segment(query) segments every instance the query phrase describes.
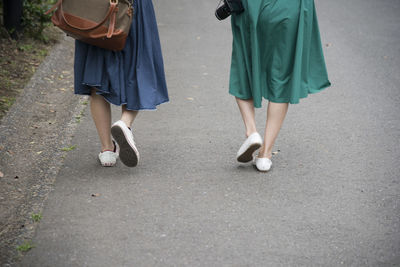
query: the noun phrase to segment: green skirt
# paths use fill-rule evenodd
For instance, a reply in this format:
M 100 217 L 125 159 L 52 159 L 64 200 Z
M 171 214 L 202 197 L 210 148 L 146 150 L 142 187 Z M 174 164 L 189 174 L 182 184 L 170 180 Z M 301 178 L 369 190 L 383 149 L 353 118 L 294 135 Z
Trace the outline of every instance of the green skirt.
M 307 97 L 310 93 L 317 93 L 330 85 L 328 78 L 320 37 L 318 23 L 314 4 L 314 0 L 242 0 L 245 9 L 244 13 L 232 15 L 233 45 L 229 93 L 241 99 L 254 99 L 254 107 L 261 107 L 263 97 L 271 102 L 292 104 L 299 103 L 299 99 Z

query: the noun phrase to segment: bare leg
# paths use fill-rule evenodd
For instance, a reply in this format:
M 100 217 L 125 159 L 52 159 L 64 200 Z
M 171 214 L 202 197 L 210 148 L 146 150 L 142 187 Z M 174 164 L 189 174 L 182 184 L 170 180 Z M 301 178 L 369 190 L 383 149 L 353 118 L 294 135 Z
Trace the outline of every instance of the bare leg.
M 241 113 L 243 121 L 245 125 L 246 131 L 246 135 L 247 137 L 251 135 L 253 133 L 257 131 L 256 127 L 255 116 L 255 111 L 253 101 L 252 99 L 248 100 L 244 100 L 242 99 L 236 98 L 237 103 Z
M 122 106 L 122 111 L 121 120 L 129 127 L 131 127 L 132 124 L 139 112 L 137 111 L 127 110 L 125 105 Z
M 95 123 L 100 140 L 101 141 L 102 151 L 107 150 L 113 150 L 114 148 L 111 137 L 111 111 L 110 104 L 105 100 L 103 96 L 96 94 L 96 90 L 92 89 L 90 100 L 90 105 L 92 118 Z
M 126 109 L 126 105 L 123 105 L 121 109 L 121 119 L 112 125 L 111 132 L 114 139 L 119 147 L 119 157 L 122 163 L 129 167 L 134 167 L 138 164 L 139 160 L 139 153 L 136 147 L 133 135 L 131 131 L 127 128 L 130 128 L 138 113 L 138 111 L 132 111 Z
M 267 158 L 271 159 L 272 155 L 272 149 L 276 139 L 278 135 L 284 120 L 287 113 L 289 104 L 287 103 L 277 103 L 269 102 L 267 110 L 267 118 L 263 146 L 260 148 L 258 156 L 259 158 L 263 158 L 267 157 Z

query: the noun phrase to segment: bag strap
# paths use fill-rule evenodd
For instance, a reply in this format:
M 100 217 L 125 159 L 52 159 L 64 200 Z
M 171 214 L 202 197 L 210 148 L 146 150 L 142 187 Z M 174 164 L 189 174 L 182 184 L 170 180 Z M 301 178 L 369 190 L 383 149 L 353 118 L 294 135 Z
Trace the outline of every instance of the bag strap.
M 101 22 L 96 25 L 90 27 L 84 28 L 77 26 L 71 24 L 65 17 L 62 5 L 63 0 L 59 0 L 54 6 L 45 13 L 46 15 L 58 8 L 60 9 L 61 16 L 62 16 L 66 24 L 71 27 L 79 30 L 86 31 L 92 30 L 97 28 L 104 24 L 110 17 L 111 15 L 111 21 L 109 25 L 109 30 L 107 36 L 110 39 L 114 31 L 115 22 L 116 18 L 116 13 L 118 10 L 117 6 L 118 4 L 118 0 L 110 0 L 110 6 L 108 11 L 105 17 Z
M 43 14 L 47 15 L 50 14 L 52 12 L 60 6 L 62 2 L 62 0 L 59 0 L 58 2 L 51 7 L 48 11 Z
M 116 21 L 116 13 L 118 12 L 113 12 L 110 19 L 108 31 L 107 36 L 107 38 L 111 38 L 113 35 L 115 27 Z M 117 8 L 116 9 L 117 11 Z

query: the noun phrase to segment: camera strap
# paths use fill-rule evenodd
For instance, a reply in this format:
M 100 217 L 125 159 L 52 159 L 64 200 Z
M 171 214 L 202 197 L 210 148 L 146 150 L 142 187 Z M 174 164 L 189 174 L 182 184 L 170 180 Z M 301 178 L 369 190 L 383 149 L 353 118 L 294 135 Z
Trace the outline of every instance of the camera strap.
M 217 5 L 216 9 L 218 9 L 220 7 L 223 0 L 220 0 L 218 4 Z

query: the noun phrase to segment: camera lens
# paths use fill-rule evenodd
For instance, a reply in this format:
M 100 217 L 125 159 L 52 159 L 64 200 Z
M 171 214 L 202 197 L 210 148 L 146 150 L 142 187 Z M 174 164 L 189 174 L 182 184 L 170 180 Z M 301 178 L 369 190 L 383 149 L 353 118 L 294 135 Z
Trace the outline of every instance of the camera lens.
M 217 9 L 215 13 L 216 16 L 218 20 L 222 20 L 226 19 L 230 14 L 231 16 L 231 13 L 229 8 L 225 3 L 224 5 Z

